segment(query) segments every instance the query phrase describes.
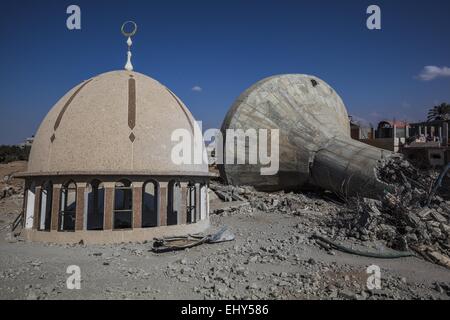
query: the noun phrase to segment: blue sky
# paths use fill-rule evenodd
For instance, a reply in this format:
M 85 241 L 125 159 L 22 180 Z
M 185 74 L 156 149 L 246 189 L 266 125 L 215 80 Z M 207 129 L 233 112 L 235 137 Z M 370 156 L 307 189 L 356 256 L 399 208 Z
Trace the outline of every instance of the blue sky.
M 188 106 L 198 121 L 203 121 L 204 128 L 219 127 L 228 109 L 240 93 L 262 78 L 276 74 L 289 73 L 303 73 L 316 75 L 332 85 L 343 99 L 350 114 L 375 123 L 381 119 L 420 120 L 425 118 L 428 108 L 440 102 L 450 102 L 450 68 L 450 30 L 450 0 L 408 1 L 323 0 L 309 1 L 222 0 L 106 1 L 95 0 L 83 1 L 79 0 L 27 1 L 3 1 L 0 13 L 0 31 L 2 46 L 0 53 L 0 144 L 18 143 L 35 132 L 46 113 L 63 94 L 83 80 L 103 72 L 124 68 L 126 50 L 125 39 L 120 32 L 121 23 L 132 18 L 139 24 L 139 30 L 134 39 L 133 62 L 136 71 L 149 75 L 171 88 Z M 372 4 L 380 5 L 382 14 L 382 30 L 371 31 L 366 28 L 366 8 Z M 81 30 L 71 31 L 66 28 L 66 9 L 71 3 L 81 7 Z M 425 66 L 438 67 L 428 69 L 428 73 L 419 77 Z

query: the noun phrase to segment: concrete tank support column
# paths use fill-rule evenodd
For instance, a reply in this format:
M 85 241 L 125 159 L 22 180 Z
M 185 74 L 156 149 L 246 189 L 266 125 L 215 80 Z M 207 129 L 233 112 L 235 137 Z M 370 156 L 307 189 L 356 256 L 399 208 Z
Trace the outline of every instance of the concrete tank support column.
M 159 194 L 160 202 L 159 213 L 159 217 L 158 226 L 166 226 L 167 224 L 167 220 L 168 200 L 168 186 L 167 182 L 162 182 L 160 183 Z
M 54 184 L 53 187 L 52 203 L 51 222 L 51 230 L 54 231 L 58 231 L 59 216 L 60 206 L 60 201 L 62 184 Z
M 141 182 L 133 182 L 133 228 L 141 228 L 142 226 L 142 205 L 143 187 L 143 183 Z
M 35 197 L 34 217 L 33 225 L 33 229 L 38 230 L 39 228 L 40 211 L 41 197 L 41 193 L 42 187 L 40 186 L 36 186 L 35 191 L 36 196 Z
M 112 230 L 113 224 L 114 199 L 115 183 L 111 182 L 107 182 L 109 183 L 104 183 L 104 187 L 105 191 L 104 200 L 105 201 L 104 206 L 104 230 Z
M 191 222 L 192 221 L 187 221 L 187 215 L 188 197 L 187 199 L 188 194 L 187 183 L 183 182 L 181 184 L 180 182 L 181 190 L 181 202 L 180 211 L 181 209 L 180 216 L 180 221 L 178 221 L 178 224 L 186 224 Z
M 82 231 L 84 228 L 84 215 L 85 197 L 86 183 L 77 183 L 76 207 L 75 229 L 77 231 Z
M 327 147 L 316 153 L 311 171 L 312 183 L 325 189 L 330 189 L 344 196 L 351 194 L 363 194 L 369 197 L 375 197 L 387 190 L 392 190 L 390 186 L 378 180 L 374 175 L 376 169 L 380 160 L 390 155 L 390 152 L 367 145 L 365 145 L 355 140 L 343 139 L 335 138 Z

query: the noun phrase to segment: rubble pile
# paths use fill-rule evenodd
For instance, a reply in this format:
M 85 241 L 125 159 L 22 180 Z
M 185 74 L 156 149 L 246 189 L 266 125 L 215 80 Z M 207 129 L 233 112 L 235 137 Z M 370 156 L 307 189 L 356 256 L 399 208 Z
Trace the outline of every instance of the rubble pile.
M 8 175 L 4 175 L 0 180 L 0 200 L 14 195 L 21 194 L 23 193 L 23 187 L 22 183 L 19 182 L 14 180 L 12 174 Z
M 17 194 L 21 194 L 23 191 L 23 189 L 22 188 L 9 185 L 6 185 L 1 189 L 0 194 L 0 200 Z
M 226 209 L 221 209 L 213 213 L 224 214 L 243 213 L 256 211 L 269 212 L 302 216 L 309 212 L 324 213 L 336 213 L 341 210 L 340 205 L 332 202 L 320 195 L 312 193 L 297 193 L 291 192 L 287 193 L 282 191 L 273 193 L 269 193 L 257 191 L 252 187 L 248 186 L 240 186 L 224 185 L 213 181 L 210 185 L 210 189 L 214 191 L 221 200 L 230 202 L 237 201 L 241 202 L 243 206 L 230 206 Z
M 394 299 L 448 299 L 450 294 L 447 270 L 417 259 L 406 259 L 383 269 L 382 289 L 367 289 L 366 260 L 351 259 L 345 254 L 338 253 L 336 248 L 324 249 L 311 235 L 318 234 L 356 249 L 381 250 L 378 244 L 363 242 L 341 234 L 336 226 L 339 217 L 348 216 L 348 223 L 353 223 L 355 212 L 344 212 L 345 203 L 339 203 L 329 192 L 300 194 L 283 192 L 273 193 L 259 192 L 250 187 L 231 187 L 212 181 L 210 195 L 211 201 L 223 204 L 221 211 L 209 218 L 214 231 L 226 226 L 236 235 L 236 240 L 218 245 L 198 246 L 181 251 L 162 254 L 152 252 L 150 242 L 103 245 L 35 243 L 12 244 L 0 238 L 0 297 L 10 299 L 24 298 L 31 299 L 187 299 L 315 299 Z M 86 276 L 84 292 L 76 293 L 65 290 L 65 279 L 55 281 L 55 267 L 64 269 L 74 261 L 81 261 Z M 22 202 L 18 194 L 0 201 L 0 229 L 3 221 L 9 223 L 15 217 L 7 212 L 19 212 Z M 358 199 L 371 219 L 377 208 L 381 213 L 382 201 Z M 60 257 L 55 265 L 55 256 Z M 348 231 L 343 227 L 342 232 Z
M 266 212 L 286 214 L 303 217 L 301 222 L 307 229 L 308 234 L 318 233 L 326 235 L 336 240 L 344 240 L 350 238 L 364 241 L 383 241 L 387 247 L 397 250 L 415 252 L 427 260 L 446 266 L 450 268 L 450 201 L 448 191 L 444 185 L 434 194 L 430 193 L 440 172 L 436 170 L 420 171 L 400 156 L 394 156 L 385 160 L 377 173 L 380 180 L 391 186 L 378 200 L 358 197 L 347 197 L 344 202 L 339 203 L 328 193 L 289 193 L 283 192 L 269 193 L 256 191 L 253 187 L 239 187 L 212 182 L 210 187 L 222 201 L 241 204 L 222 208 L 213 213 L 224 215 L 241 214 L 257 212 Z
M 0 164 L 0 200 L 8 198 L 15 195 L 22 195 L 24 187 L 23 185 L 23 181 L 14 178 L 14 173 L 22 172 L 26 170 L 26 161 L 16 161 L 18 162 L 13 162 L 5 164 Z
M 408 161 L 404 159 L 402 155 L 394 155 L 385 160 L 379 168 L 377 174 L 380 180 L 382 181 L 400 188 L 404 187 L 408 189 L 416 188 L 419 190 L 424 190 L 430 187 L 434 182 L 438 175 L 437 170 L 419 170 Z
M 440 193 L 429 195 L 439 174 L 437 171 L 419 171 L 408 162 L 399 157 L 394 157 L 387 161 L 378 173 L 381 180 L 393 186 L 393 191 L 386 192 L 379 200 L 375 200 L 355 197 L 349 200 L 347 206 L 338 218 L 338 227 L 345 230 L 347 236 L 358 238 L 363 241 L 374 240 L 384 240 L 389 247 L 404 251 L 412 250 L 419 254 L 426 259 L 450 268 L 450 201 L 443 198 L 448 190 L 444 187 L 440 188 Z

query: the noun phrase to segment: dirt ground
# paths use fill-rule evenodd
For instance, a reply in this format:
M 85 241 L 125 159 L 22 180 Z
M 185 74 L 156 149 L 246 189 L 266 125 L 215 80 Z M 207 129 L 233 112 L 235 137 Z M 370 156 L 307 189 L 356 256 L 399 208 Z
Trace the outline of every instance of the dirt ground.
M 12 186 L 14 187 L 18 187 L 22 185 L 22 180 L 12 179 L 12 174 L 25 171 L 27 166 L 27 162 L 25 161 L 15 161 L 17 162 L 13 162 L 6 164 L 0 164 L 0 188 L 4 188 L 7 184 Z
M 61 245 L 30 243 L 10 236 L 8 228 L 4 228 L 20 210 L 23 198 L 19 193 L 0 200 L 0 295 L 0 299 L 444 299 L 449 300 L 450 270 L 415 257 L 401 258 L 392 260 L 368 258 L 321 248 L 310 236 L 321 228 L 321 222 L 327 215 L 316 208 L 303 215 L 286 214 L 255 209 L 218 213 L 211 216 L 211 233 L 225 225 L 237 236 L 234 241 L 217 244 L 207 244 L 184 251 L 160 254 L 151 252 L 152 242 L 114 245 Z M 367 268 L 371 265 L 379 266 L 381 271 L 381 289 L 369 290 L 367 286 Z M 66 272 L 70 265 L 79 266 L 81 271 L 81 289 L 68 290 L 66 283 L 69 276 Z M 387 250 L 382 243 L 365 242 L 364 247 L 370 246 L 372 250 Z M 347 245 L 357 248 L 363 244 L 349 241 Z

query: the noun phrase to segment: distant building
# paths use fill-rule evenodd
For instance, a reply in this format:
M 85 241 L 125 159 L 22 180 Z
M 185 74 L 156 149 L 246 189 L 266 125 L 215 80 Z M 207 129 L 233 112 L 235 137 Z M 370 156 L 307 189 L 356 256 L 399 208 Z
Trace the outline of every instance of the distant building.
M 416 142 L 420 142 L 422 139 L 422 142 L 439 142 L 440 145 L 445 147 L 449 145 L 449 126 L 450 120 L 438 120 L 434 121 L 430 121 L 410 124 L 410 136 L 415 138 Z
M 409 127 L 408 123 L 400 121 L 381 121 L 378 125 L 376 130 L 371 127 L 365 127 L 351 120 L 351 134 L 352 138 L 373 146 L 383 149 L 395 152 L 399 151 L 401 147 L 405 144 L 409 134 Z
M 29 137 L 25 139 L 23 143 L 19 144 L 19 147 L 23 148 L 27 147 L 31 147 L 33 143 L 34 139 L 34 135 L 31 137 Z
M 409 134 L 408 129 L 409 131 L 409 124 L 405 121 L 389 121 L 386 120 L 379 122 L 375 135 L 375 139 L 398 138 L 407 138 Z
M 356 140 L 367 139 L 372 139 L 373 137 L 373 129 L 371 125 L 362 123 L 360 121 L 354 120 L 350 115 L 349 120 L 350 118 L 351 137 Z
M 449 134 L 448 126 L 450 121 L 448 120 L 441 120 L 437 121 L 433 121 L 410 124 L 410 137 L 407 144 L 402 149 L 402 153 L 406 156 L 408 160 L 423 168 L 432 167 L 441 167 L 450 161 Z
M 407 159 L 419 167 L 425 168 L 434 167 L 441 167 L 450 161 L 449 134 L 448 128 L 450 120 L 446 120 L 414 123 L 408 123 L 404 121 L 390 121 L 386 120 L 379 122 L 376 130 L 366 128 L 355 122 L 350 119 L 351 134 L 352 138 L 368 144 L 377 147 L 395 152 L 400 152 L 404 154 Z

